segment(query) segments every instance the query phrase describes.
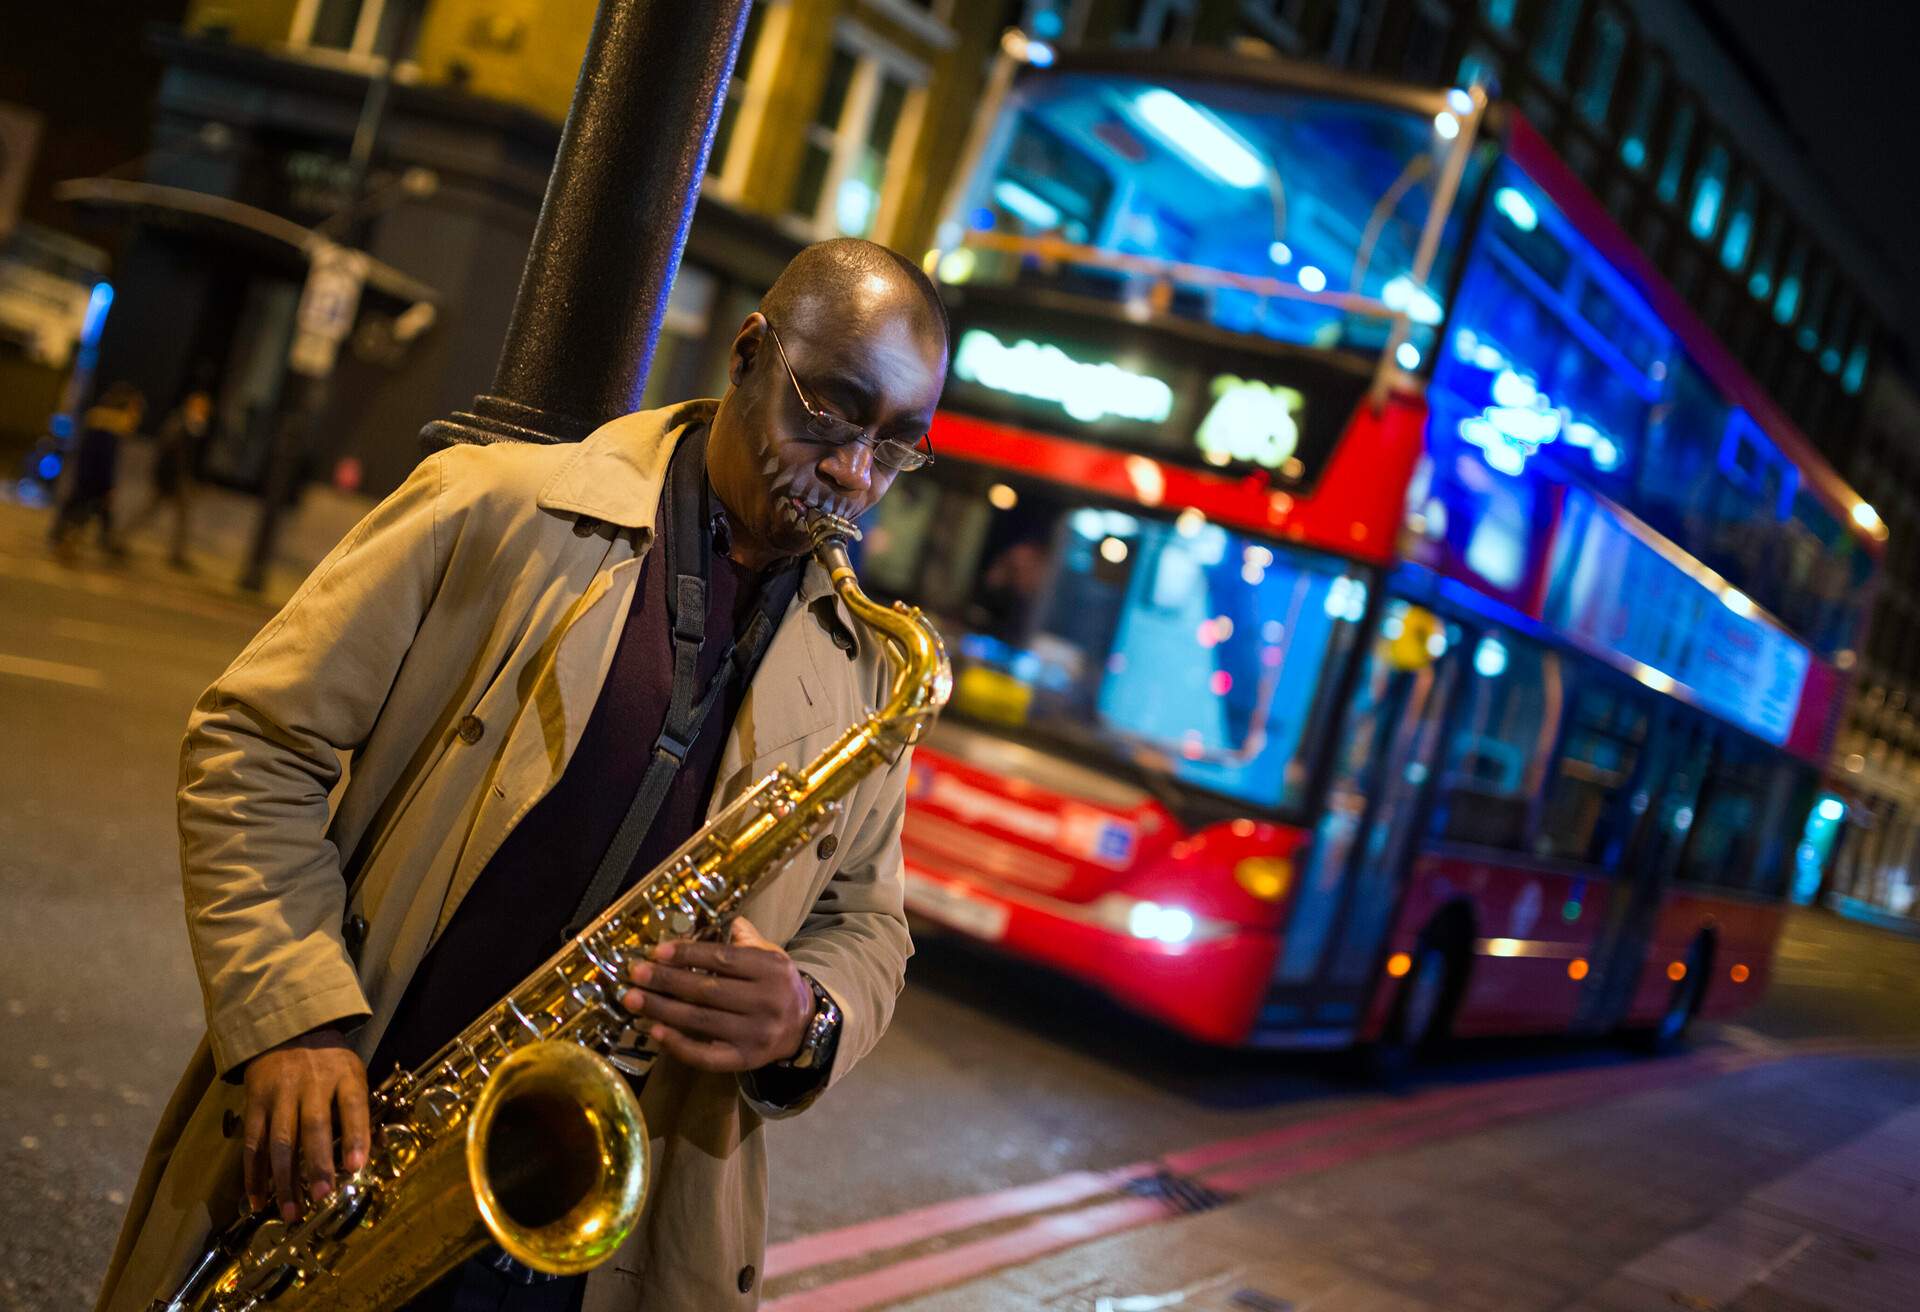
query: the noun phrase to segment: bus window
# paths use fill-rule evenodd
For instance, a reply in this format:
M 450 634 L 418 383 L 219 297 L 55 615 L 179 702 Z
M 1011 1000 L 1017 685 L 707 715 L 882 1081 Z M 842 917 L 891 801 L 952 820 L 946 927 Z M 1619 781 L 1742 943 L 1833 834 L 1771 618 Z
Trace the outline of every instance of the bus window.
M 1788 883 L 1794 871 L 1798 845 L 1804 832 L 1804 823 L 1819 792 L 1819 778 L 1808 766 L 1789 760 L 1776 762 L 1763 846 L 1747 886 L 1751 891 L 1770 898 L 1784 897 L 1788 892 Z
M 1440 322 L 1457 241 L 1444 240 L 1422 286 L 1412 277 L 1445 146 L 1460 126 L 1450 113 L 1441 116 L 1455 131 L 1439 136 L 1431 113 L 1248 85 L 1169 83 L 1090 73 L 1067 73 L 1015 87 L 1007 127 L 996 134 L 964 204 L 961 258 L 941 261 L 941 277 L 951 282 L 1046 286 L 1090 298 L 1148 306 L 1157 288 L 1165 313 L 1299 345 L 1375 350 L 1386 340 L 1394 309 L 1407 309 L 1418 343 Z M 1320 296 L 1348 292 L 1382 303 L 1379 312 L 1365 312 Z M 1459 194 L 1471 195 L 1486 156 L 1474 155 Z M 1451 239 L 1466 222 L 1458 206 L 1448 218 Z
M 1633 820 L 1628 794 L 1648 731 L 1648 714 L 1641 703 L 1610 688 L 1589 686 L 1575 693 L 1568 727 L 1548 788 L 1541 830 L 1535 841 L 1535 850 L 1544 855 L 1600 864 L 1612 869 Z
M 1515 849 L 1523 845 L 1529 806 L 1539 790 L 1542 769 L 1559 717 L 1562 692 L 1558 658 L 1504 631 L 1490 630 L 1476 640 L 1464 689 L 1459 695 L 1446 745 L 1432 830 L 1436 839 Z
M 859 565 L 875 595 L 907 596 L 931 612 L 948 643 L 956 676 L 948 715 L 1033 735 L 1085 757 L 1155 774 L 1257 808 L 1296 807 L 1305 789 L 1309 750 L 1367 608 L 1370 581 L 1343 561 L 1232 533 L 1193 514 L 1174 519 L 1087 504 L 1059 487 L 978 481 L 957 464 L 925 479 L 904 480 L 874 512 Z
M 1719 393 L 1686 357 L 1676 354 L 1670 363 L 1666 398 L 1646 436 L 1646 454 L 1639 466 L 1634 509 L 1655 528 L 1690 551 L 1699 552 L 1709 535 L 1708 507 L 1718 473 L 1717 461 L 1730 411 Z
M 1694 884 L 1714 884 L 1719 887 L 1750 887 L 1755 879 L 1755 866 L 1766 844 L 1767 821 L 1784 805 L 1774 786 L 1781 758 L 1755 740 L 1720 729 L 1697 811 L 1693 813 L 1686 851 L 1680 860 L 1680 878 Z

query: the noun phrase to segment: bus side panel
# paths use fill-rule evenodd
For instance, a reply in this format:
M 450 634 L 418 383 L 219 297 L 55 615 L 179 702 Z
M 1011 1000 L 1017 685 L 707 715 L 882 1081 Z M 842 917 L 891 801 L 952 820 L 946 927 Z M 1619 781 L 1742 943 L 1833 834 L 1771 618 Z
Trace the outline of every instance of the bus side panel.
M 1387 952 L 1413 954 L 1424 931 L 1444 909 L 1460 903 L 1472 921 L 1466 961 L 1467 987 L 1454 1018 L 1453 1031 L 1463 1034 L 1549 1032 L 1571 1028 L 1593 960 L 1593 940 L 1605 921 L 1615 885 L 1607 880 L 1427 852 L 1413 862 L 1407 892 Z M 1389 976 L 1377 991 L 1361 1037 L 1375 1040 L 1383 1032 L 1399 982 Z
M 1684 962 L 1697 936 L 1707 932 L 1713 941 L 1707 988 L 1699 1013 L 1709 1018 L 1730 1015 L 1759 1000 L 1769 977 L 1773 950 L 1785 915 L 1781 905 L 1731 898 L 1688 889 L 1676 889 L 1666 893 L 1625 1025 L 1644 1026 L 1656 1021 L 1670 1002 L 1675 985 L 1669 970 Z

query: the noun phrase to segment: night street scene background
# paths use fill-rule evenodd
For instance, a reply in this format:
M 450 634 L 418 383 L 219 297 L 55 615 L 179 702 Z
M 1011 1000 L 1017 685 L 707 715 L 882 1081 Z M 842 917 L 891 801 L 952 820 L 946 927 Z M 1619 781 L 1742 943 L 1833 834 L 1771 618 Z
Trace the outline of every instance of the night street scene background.
M 575 441 L 622 413 L 725 392 L 734 335 L 789 259 L 810 242 L 851 235 L 890 246 L 938 285 L 952 345 L 927 467 L 898 477 L 852 554 L 867 593 L 922 608 L 952 656 L 953 695 L 906 771 L 901 880 L 916 951 L 886 1037 L 813 1107 L 769 1123 L 769 1243 L 738 1275 L 741 1308 L 1265 1312 L 1900 1312 L 1920 1305 L 1920 259 L 1913 238 L 1920 9 L 1786 0 L 301 0 L 74 0 L 0 15 L 0 1298 L 0 1309 L 92 1308 L 151 1138 L 208 1023 L 186 931 L 175 799 L 188 712 L 329 552 L 434 449 L 479 440 Z

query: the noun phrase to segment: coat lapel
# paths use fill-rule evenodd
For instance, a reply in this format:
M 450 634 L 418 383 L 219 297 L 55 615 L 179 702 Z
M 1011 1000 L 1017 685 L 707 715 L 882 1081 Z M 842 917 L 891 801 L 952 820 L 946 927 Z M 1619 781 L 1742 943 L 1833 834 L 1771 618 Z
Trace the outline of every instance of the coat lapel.
M 525 704 L 514 722 L 443 901 L 434 929 L 435 939 L 444 930 L 462 898 L 517 822 L 557 783 L 580 740 L 616 650 L 635 595 L 641 556 L 632 555 L 596 575 L 534 664 L 537 672 Z

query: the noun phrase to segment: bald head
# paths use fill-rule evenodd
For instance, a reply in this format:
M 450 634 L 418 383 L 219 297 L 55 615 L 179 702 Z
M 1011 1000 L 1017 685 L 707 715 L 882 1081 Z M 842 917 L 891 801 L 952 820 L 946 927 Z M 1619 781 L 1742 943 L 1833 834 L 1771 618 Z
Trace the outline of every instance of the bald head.
M 794 258 L 743 324 L 733 343 L 728 388 L 712 421 L 706 459 L 712 488 L 730 515 L 736 561 L 756 566 L 810 549 L 804 514 L 822 510 L 853 520 L 874 506 L 901 468 L 875 454 L 883 447 L 916 447 L 927 441 L 946 372 L 946 316 L 930 281 L 913 263 L 873 242 L 842 238 L 807 247 Z M 837 420 L 841 437 L 819 424 Z
M 803 331 L 868 323 L 903 313 L 945 353 L 949 334 L 948 316 L 931 279 L 913 262 L 885 246 L 859 238 L 840 238 L 809 245 L 795 256 L 761 300 L 760 311 L 777 325 Z

